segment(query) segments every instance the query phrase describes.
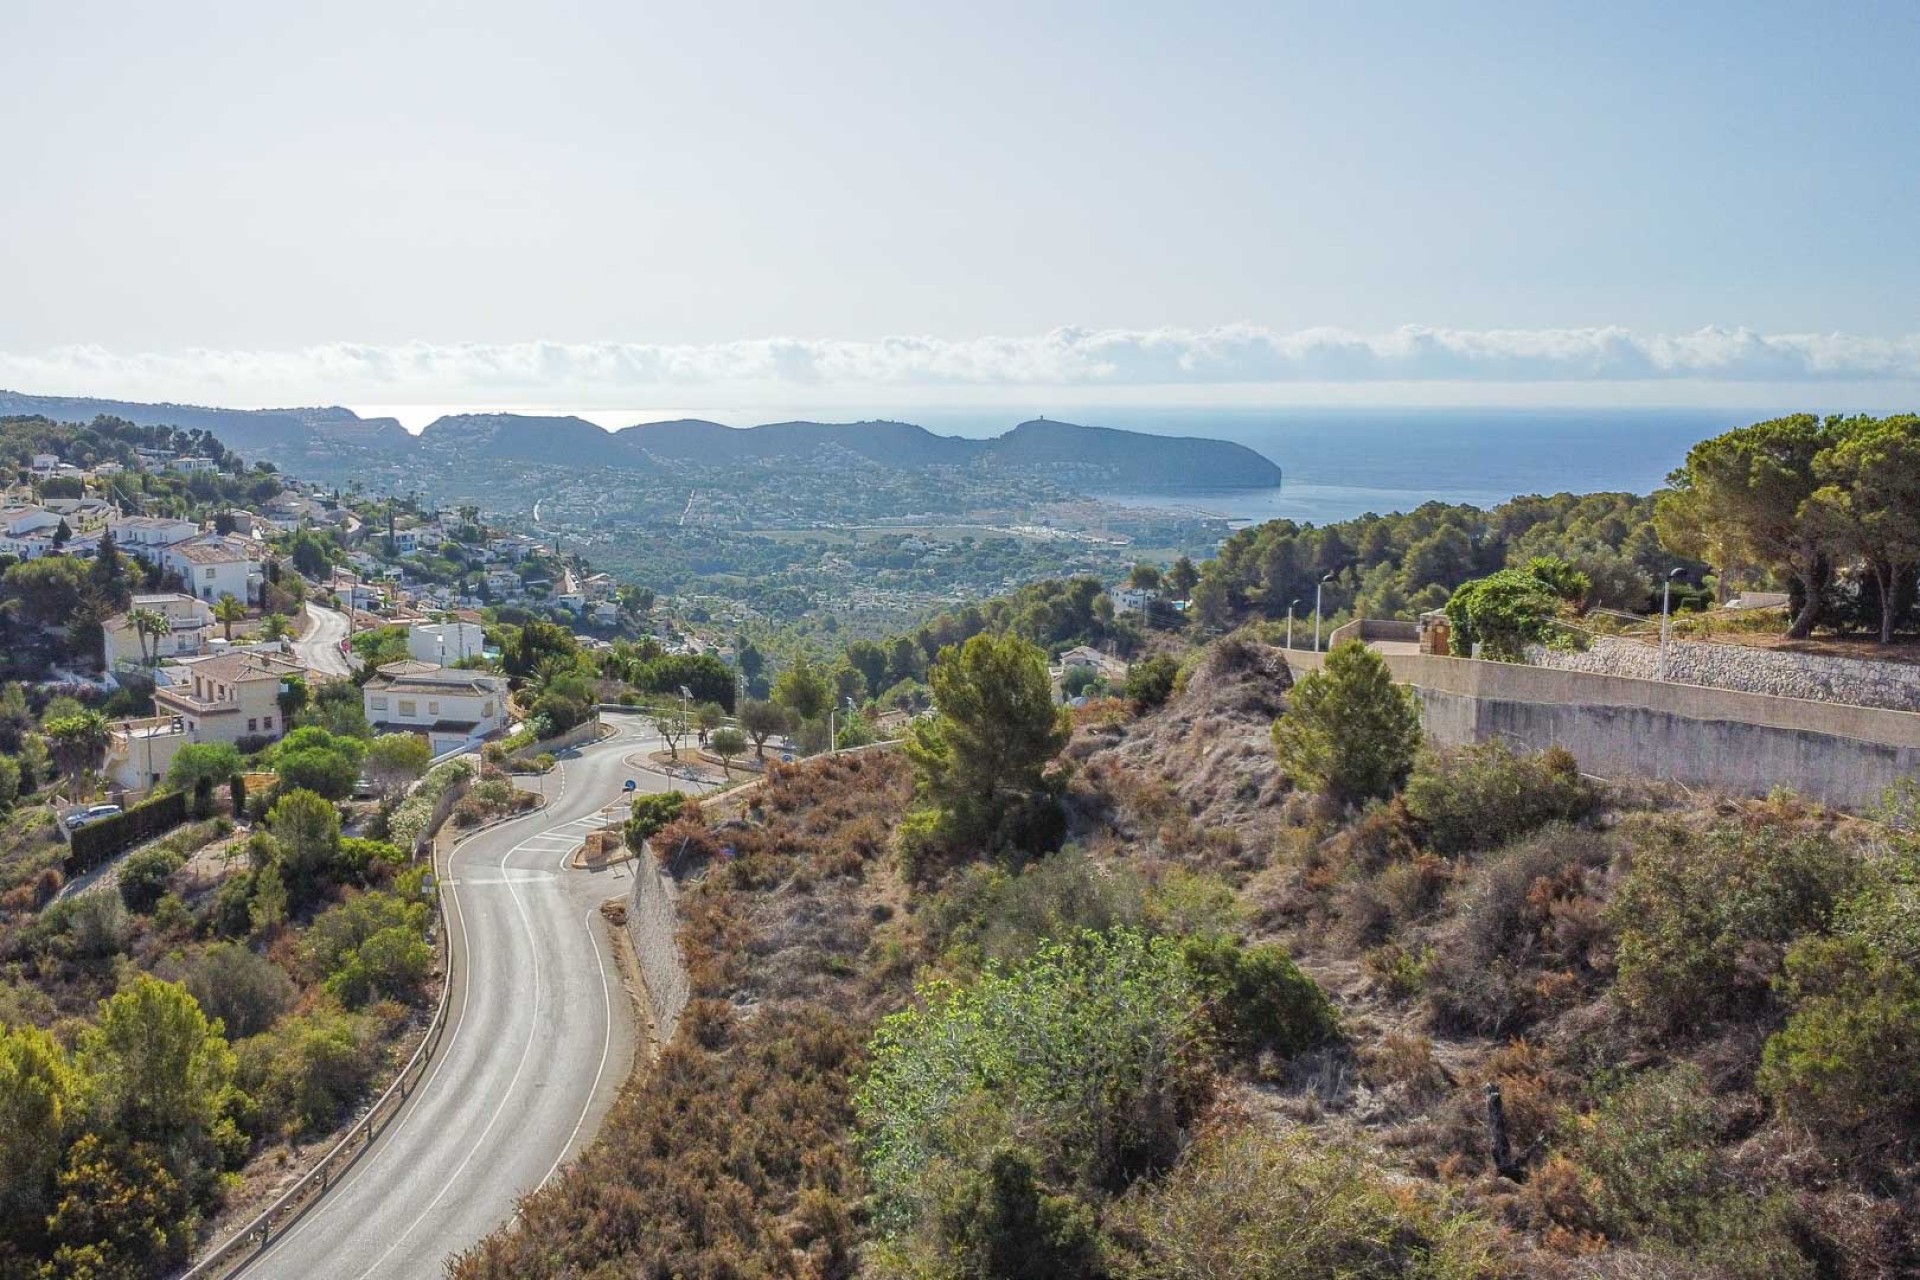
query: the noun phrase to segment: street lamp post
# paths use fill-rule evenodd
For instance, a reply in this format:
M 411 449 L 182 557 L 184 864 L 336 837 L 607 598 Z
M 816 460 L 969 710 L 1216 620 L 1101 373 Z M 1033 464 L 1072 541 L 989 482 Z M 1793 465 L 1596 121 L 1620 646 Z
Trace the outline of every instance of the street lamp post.
M 1330 571 L 1322 577 L 1316 585 L 1314 629 L 1314 651 L 1319 652 L 1321 645 L 1322 590 L 1325 584 L 1333 580 L 1335 574 Z
M 1297 598 L 1290 601 L 1287 621 L 1286 648 L 1290 651 L 1293 647 L 1293 625 L 1295 613 L 1301 601 Z
M 1658 680 L 1664 681 L 1668 680 L 1668 651 L 1670 631 L 1670 599 L 1672 582 L 1683 576 L 1686 571 L 1682 568 L 1677 567 L 1670 570 L 1663 581 L 1660 645 L 1658 660 Z

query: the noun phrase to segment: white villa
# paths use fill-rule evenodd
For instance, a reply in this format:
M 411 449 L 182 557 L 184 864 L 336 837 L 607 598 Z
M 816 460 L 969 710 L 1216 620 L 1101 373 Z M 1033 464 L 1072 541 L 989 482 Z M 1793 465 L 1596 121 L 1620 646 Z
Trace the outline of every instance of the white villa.
M 502 677 L 475 670 L 457 669 L 411 659 L 385 665 L 363 686 L 364 712 L 375 733 L 409 732 L 426 737 L 435 756 L 473 744 L 503 729 L 508 721 L 507 681 Z

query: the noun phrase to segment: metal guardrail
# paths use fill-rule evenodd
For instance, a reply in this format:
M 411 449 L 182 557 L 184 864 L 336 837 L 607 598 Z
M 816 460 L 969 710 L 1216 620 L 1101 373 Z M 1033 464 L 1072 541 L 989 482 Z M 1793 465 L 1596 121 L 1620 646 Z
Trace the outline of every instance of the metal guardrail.
M 455 974 L 454 951 L 441 895 L 436 893 L 435 904 L 447 959 L 441 996 L 423 1039 L 397 1077 L 320 1161 L 256 1216 L 206 1255 L 176 1280 L 209 1280 L 230 1275 L 279 1238 L 277 1232 L 298 1220 L 369 1147 L 395 1117 L 432 1060 L 444 1036 Z

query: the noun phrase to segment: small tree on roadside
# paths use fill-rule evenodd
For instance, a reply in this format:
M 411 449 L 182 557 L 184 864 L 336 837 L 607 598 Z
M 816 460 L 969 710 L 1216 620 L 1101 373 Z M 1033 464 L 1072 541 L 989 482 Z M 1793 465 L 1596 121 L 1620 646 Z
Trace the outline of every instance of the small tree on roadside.
M 716 702 L 702 702 L 695 707 L 693 713 L 693 723 L 698 732 L 700 746 L 708 746 L 711 733 L 725 725 L 726 711 Z
M 1322 671 L 1311 673 L 1289 692 L 1287 710 L 1273 725 L 1272 736 L 1283 772 L 1301 784 L 1349 803 L 1390 795 L 1406 781 L 1422 738 L 1414 694 L 1394 684 L 1383 658 L 1359 641 L 1349 641 L 1330 651 Z
M 677 709 L 659 711 L 654 717 L 656 729 L 660 736 L 667 744 L 672 758 L 677 761 L 679 743 L 685 740 L 691 728 L 688 718 Z
M 731 759 L 744 753 L 746 746 L 746 737 L 740 729 L 729 727 L 722 727 L 712 733 L 707 744 L 710 750 L 721 757 L 724 771 L 730 775 L 730 765 Z
M 767 739 L 790 731 L 791 720 L 786 708 L 777 703 L 760 700 L 749 700 L 742 707 L 739 714 L 740 726 L 753 743 L 757 757 L 764 757 L 764 747 Z

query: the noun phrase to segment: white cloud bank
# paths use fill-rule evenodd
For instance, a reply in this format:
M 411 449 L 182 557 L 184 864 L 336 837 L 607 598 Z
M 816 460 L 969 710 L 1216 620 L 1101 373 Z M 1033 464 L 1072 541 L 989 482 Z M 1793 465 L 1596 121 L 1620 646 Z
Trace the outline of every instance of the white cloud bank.
M 1061 328 L 1039 336 L 974 338 L 893 337 L 870 341 L 759 339 L 699 345 L 617 343 L 411 344 L 388 346 L 336 343 L 284 351 L 189 349 L 172 353 L 120 353 L 93 346 L 64 347 L 37 354 L 0 354 L 0 386 L 18 391 L 220 403 L 497 398 L 505 394 L 541 400 L 698 394 L 736 396 L 817 392 L 963 391 L 996 388 L 1260 388 L 1307 384 L 1360 387 L 1371 384 L 1656 383 L 1760 384 L 1920 382 L 1920 334 L 1886 338 L 1844 334 L 1763 334 L 1744 329 L 1707 328 L 1684 334 L 1641 335 L 1621 328 L 1469 331 L 1411 326 L 1372 336 L 1324 327 L 1285 333 L 1248 324 L 1202 330 Z

